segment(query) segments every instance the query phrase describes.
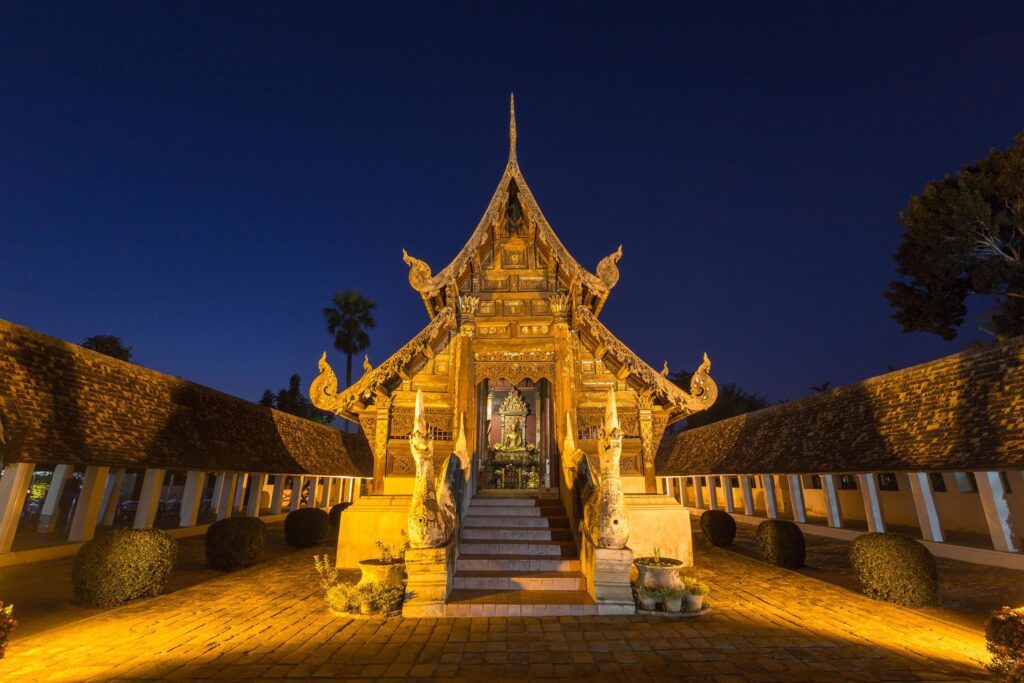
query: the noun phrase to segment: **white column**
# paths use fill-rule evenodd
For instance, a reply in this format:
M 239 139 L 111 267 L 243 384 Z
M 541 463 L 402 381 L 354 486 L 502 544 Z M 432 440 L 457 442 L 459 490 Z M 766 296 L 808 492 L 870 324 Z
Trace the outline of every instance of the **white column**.
M 765 495 L 766 514 L 769 519 L 778 519 L 778 507 L 776 495 L 776 491 L 774 479 L 772 475 L 762 475 L 762 479 Z
M 238 474 L 233 472 L 223 472 L 218 474 L 218 480 L 223 480 L 223 486 L 221 486 L 220 497 L 216 504 L 216 518 L 218 521 L 232 516 L 233 512 L 234 491 L 237 479 L 239 478 Z
M 682 477 L 675 477 L 676 485 L 678 489 L 679 493 L 679 502 L 682 507 L 687 507 L 687 500 L 686 479 Z
M 166 473 L 165 469 L 147 469 L 144 476 L 133 526 L 137 529 L 143 529 L 152 528 L 155 520 L 164 478 Z
M 249 477 L 249 473 L 242 473 L 237 475 L 236 479 L 235 490 L 232 506 L 233 508 L 233 512 L 243 512 L 246 487 Z
M 866 474 L 858 474 L 858 484 L 864 505 L 866 518 L 869 531 L 883 533 L 886 529 L 883 512 L 878 491 L 876 479 L 870 472 Z
M 211 499 L 211 504 L 212 512 L 219 513 L 221 509 L 220 506 L 223 495 L 222 493 L 227 473 L 223 472 L 217 472 L 215 475 L 215 479 L 214 488 Z
M 267 477 L 265 473 L 252 474 L 248 502 L 246 506 L 246 516 L 255 517 L 259 516 L 261 496 Z
M 691 477 L 693 484 L 695 501 L 694 508 L 699 509 L 703 509 L 704 505 L 703 501 L 702 482 L 702 477 Z
M 748 516 L 753 516 L 755 512 L 750 476 L 745 474 L 740 476 L 741 487 L 743 500 L 744 514 Z
M 319 478 L 314 476 L 309 478 L 308 484 L 307 501 L 307 507 L 317 507 L 318 499 L 318 492 Z
M 345 502 L 352 503 L 353 501 L 354 493 L 355 479 L 351 478 L 346 478 Z
M 353 503 L 357 501 L 361 497 L 362 493 L 362 479 L 353 479 Z
M 108 474 L 103 501 L 97 523 L 97 526 L 109 526 L 113 524 L 116 514 L 119 501 L 125 472 L 125 468 L 118 468 L 112 473 Z
M 923 472 L 907 473 L 922 534 L 924 540 L 929 541 L 942 542 L 944 539 L 941 525 L 935 505 L 932 491 L 930 486 L 928 474 Z
M 82 489 L 78 498 L 67 541 L 74 543 L 88 541 L 94 536 L 102 505 L 105 486 L 109 475 L 109 467 L 91 466 L 86 468 Z
M 725 501 L 725 507 L 727 512 L 731 513 L 735 513 L 735 505 L 733 495 L 732 475 L 723 475 L 723 485 Z
M 34 463 L 8 463 L 4 468 L 2 477 L 0 477 L 0 554 L 10 552 L 31 481 L 32 474 L 35 467 Z
M 715 483 L 715 476 L 707 476 L 706 479 L 709 495 L 709 509 L 714 510 L 718 510 L 719 508 L 717 496 L 717 487 Z
M 191 527 L 196 525 L 206 477 L 205 471 L 188 471 L 181 501 L 179 523 L 180 527 Z
M 806 510 L 803 493 L 802 484 L 802 479 L 800 475 L 792 474 L 788 475 L 790 499 L 794 521 L 801 523 L 806 523 Z
M 828 525 L 833 528 L 842 528 L 843 525 L 840 506 L 833 474 L 824 474 L 820 476 L 824 493 L 825 500 L 826 514 Z
M 998 472 L 994 471 L 986 472 L 975 472 L 975 476 L 981 501 L 992 540 L 994 549 L 1006 552 L 1021 552 L 1013 526 L 1005 488 Z
M 330 477 L 324 477 L 321 482 L 321 493 L 320 506 L 325 508 L 329 506 L 330 482 Z
M 42 508 L 37 528 L 38 532 L 54 532 L 57 520 L 57 512 L 60 499 L 66 483 L 73 473 L 74 469 L 73 465 L 61 464 L 55 466 L 53 472 L 51 480 Z
M 304 477 L 300 475 L 293 475 L 292 490 L 289 511 L 293 511 L 300 508 L 301 494 Z
M 274 475 L 274 483 L 269 514 L 276 515 L 281 513 L 284 489 L 285 475 L 279 473 Z

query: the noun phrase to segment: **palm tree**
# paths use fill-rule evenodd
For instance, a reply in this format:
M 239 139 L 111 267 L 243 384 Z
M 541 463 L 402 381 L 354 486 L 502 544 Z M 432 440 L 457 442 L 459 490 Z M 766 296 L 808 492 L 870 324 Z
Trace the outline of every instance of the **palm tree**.
M 370 346 L 370 339 L 367 330 L 376 328 L 372 312 L 376 305 L 374 301 L 364 296 L 359 290 L 351 289 L 335 293 L 333 299 L 333 306 L 324 308 L 323 311 L 327 325 L 328 332 L 334 336 L 334 347 L 347 355 L 346 372 L 346 386 L 352 386 L 352 357 Z

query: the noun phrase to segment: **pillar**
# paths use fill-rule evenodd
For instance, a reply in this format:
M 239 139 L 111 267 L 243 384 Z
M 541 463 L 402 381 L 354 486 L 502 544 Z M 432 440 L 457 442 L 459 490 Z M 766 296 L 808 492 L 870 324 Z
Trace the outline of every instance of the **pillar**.
M 218 475 L 218 479 L 223 480 L 223 484 L 220 489 L 220 496 L 216 503 L 216 519 L 219 520 L 232 517 L 233 509 L 234 491 L 236 483 L 239 477 L 237 473 L 229 472 L 223 472 Z
M 255 517 L 259 516 L 262 491 L 268 476 L 264 473 L 258 473 L 251 476 L 248 501 L 246 505 L 246 516 Z
M 317 507 L 319 478 L 314 476 L 309 478 L 308 484 L 307 503 L 307 507 Z
M 113 524 L 116 516 L 117 510 L 120 500 L 121 491 L 125 474 L 125 468 L 118 468 L 112 473 L 108 475 L 105 495 L 98 521 L 98 526 L 109 526 Z
M 762 479 L 765 495 L 766 514 L 769 519 L 778 519 L 778 508 L 775 484 L 774 479 L 772 475 L 762 475 Z
M 101 466 L 90 466 L 86 468 L 82 489 L 77 502 L 68 537 L 68 541 L 73 543 L 89 541 L 94 535 L 102 507 L 104 493 L 109 475 L 109 467 Z
M 978 487 L 978 491 L 995 551 L 1020 552 L 1021 548 L 1018 544 L 1013 526 L 1005 488 L 998 472 L 994 471 L 975 472 L 975 476 Z
M 709 509 L 714 510 L 718 510 L 719 508 L 717 496 L 717 488 L 715 482 L 715 477 L 710 475 L 705 477 L 708 489 L 709 497 Z
M 217 472 L 215 476 L 215 481 L 214 488 L 211 499 L 211 511 L 215 513 L 220 513 L 220 502 L 223 496 L 222 493 L 227 473 L 223 472 Z
M 155 520 L 164 478 L 166 473 L 165 469 L 147 469 L 144 476 L 133 527 L 137 529 L 143 529 L 152 528 Z
M 750 475 L 741 475 L 740 479 L 744 510 L 744 514 L 748 516 L 753 516 L 755 513 Z
M 362 479 L 353 479 L 353 494 L 352 503 L 356 502 L 362 495 Z
M 277 515 L 281 513 L 285 480 L 286 476 L 280 473 L 274 475 L 274 484 L 271 501 L 270 512 L 271 515 Z
M 74 469 L 73 465 L 61 464 L 54 467 L 50 485 L 45 498 L 37 527 L 38 532 L 53 532 L 56 525 L 58 507 L 61 496 L 68 479 L 73 473 Z
M 234 495 L 232 501 L 232 512 L 244 512 L 245 492 L 249 477 L 249 473 L 241 473 L 236 476 L 235 480 Z
M 824 493 L 827 522 L 830 527 L 835 528 L 842 528 L 843 525 L 840 506 L 833 474 L 824 474 L 820 476 Z
M 702 482 L 700 477 L 690 477 L 693 483 L 695 500 L 694 507 L 697 509 L 703 509 L 704 505 L 703 500 Z
M 723 485 L 726 511 L 730 513 L 735 513 L 735 506 L 733 494 L 732 477 L 731 475 L 723 475 Z
M 330 477 L 325 477 L 321 479 L 321 483 L 320 507 L 326 508 L 329 504 L 330 484 Z
M 935 505 L 933 495 L 928 478 L 928 474 L 923 472 L 907 473 L 923 539 L 927 541 L 942 542 L 944 539 L 941 525 Z
M 802 476 L 795 474 L 788 475 L 790 500 L 791 502 L 794 521 L 801 523 L 806 523 L 806 508 L 804 500 L 801 477 Z
M 301 500 L 301 493 L 304 480 L 304 477 L 300 475 L 292 475 L 292 489 L 291 498 L 289 506 L 289 511 L 293 511 L 300 508 Z
M 356 480 L 352 478 L 347 478 L 346 481 L 345 498 L 345 502 L 352 503 L 354 495 L 354 489 Z M 464 495 L 471 496 L 470 489 L 467 489 Z
M 861 492 L 865 510 L 865 514 L 869 531 L 883 533 L 886 529 L 883 511 L 880 502 L 876 480 L 871 473 L 858 474 L 858 485 Z
M 679 499 L 680 505 L 684 508 L 688 506 L 688 500 L 686 482 L 685 478 L 681 477 L 676 477 L 676 483 L 679 494 Z
M 196 525 L 206 477 L 206 472 L 192 470 L 188 472 L 182 495 L 179 518 L 179 527 L 191 527 Z
M 0 478 L 0 553 L 10 552 L 27 495 L 35 465 L 31 463 L 7 463 Z

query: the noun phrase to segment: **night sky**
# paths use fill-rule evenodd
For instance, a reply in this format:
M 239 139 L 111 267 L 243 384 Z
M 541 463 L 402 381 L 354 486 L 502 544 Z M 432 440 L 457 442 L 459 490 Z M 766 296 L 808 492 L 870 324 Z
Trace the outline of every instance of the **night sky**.
M 894 276 L 893 252 L 902 234 L 896 214 L 927 183 L 1011 142 L 1024 126 L 1024 13 L 1019 3 L 707 3 L 636 8 L 633 3 L 314 4 L 290 3 L 51 3 L 22 1 L 0 4 L 0 317 L 76 343 L 95 333 L 121 335 L 140 364 L 253 400 L 300 372 L 307 387 L 322 349 L 343 370 L 320 313 L 334 291 L 356 286 L 379 303 L 370 359 L 377 365 L 428 322 L 419 295 L 408 286 L 402 247 L 439 270 L 460 250 L 486 207 L 507 159 L 508 92 L 516 92 L 520 165 L 549 221 L 569 250 L 589 269 L 622 243 L 621 279 L 600 317 L 614 332 L 652 365 L 691 370 L 707 350 L 716 378 L 777 399 L 797 398 L 827 379 L 835 386 L 954 352 L 983 335 L 970 318 L 955 342 L 900 331 L 881 292 Z

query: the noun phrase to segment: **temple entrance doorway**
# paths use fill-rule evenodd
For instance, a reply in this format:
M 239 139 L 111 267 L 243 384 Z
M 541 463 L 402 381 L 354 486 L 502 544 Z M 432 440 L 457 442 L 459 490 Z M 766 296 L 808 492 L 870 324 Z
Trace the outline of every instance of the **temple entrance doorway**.
M 545 378 L 538 381 L 526 379 L 514 384 L 503 379 L 485 380 L 478 385 L 478 400 L 480 423 L 478 430 L 479 440 L 477 452 L 481 454 L 477 476 L 480 489 L 531 491 L 549 489 L 557 486 L 557 471 L 553 466 L 553 456 L 551 412 L 551 384 Z

